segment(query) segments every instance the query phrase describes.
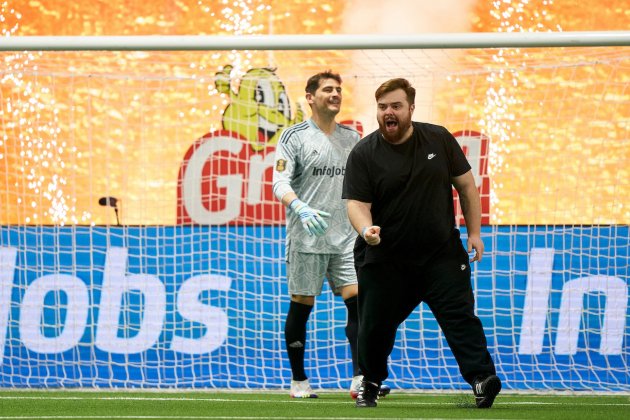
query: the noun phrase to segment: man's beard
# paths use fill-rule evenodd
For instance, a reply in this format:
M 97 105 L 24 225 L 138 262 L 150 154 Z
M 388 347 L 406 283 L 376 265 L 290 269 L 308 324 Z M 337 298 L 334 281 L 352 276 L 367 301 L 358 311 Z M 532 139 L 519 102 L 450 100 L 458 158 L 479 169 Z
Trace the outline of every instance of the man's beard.
M 381 122 L 379 120 L 379 130 L 384 138 L 389 142 L 395 144 L 399 143 L 403 138 L 409 129 L 411 125 L 411 120 L 401 121 L 397 118 L 397 127 L 395 131 L 389 131 L 387 128 L 387 124 L 385 121 Z

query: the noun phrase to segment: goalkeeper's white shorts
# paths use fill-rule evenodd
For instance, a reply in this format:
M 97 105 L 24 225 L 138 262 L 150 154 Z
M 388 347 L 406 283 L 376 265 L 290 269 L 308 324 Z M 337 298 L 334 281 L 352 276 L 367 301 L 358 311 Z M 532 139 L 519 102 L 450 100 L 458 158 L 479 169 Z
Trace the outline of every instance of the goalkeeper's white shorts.
M 340 288 L 357 283 L 357 278 L 354 264 L 353 251 L 343 254 L 319 254 L 296 252 L 290 252 L 287 259 L 287 269 L 288 287 L 290 295 L 313 296 L 318 296 L 322 293 L 324 278 L 328 280 L 329 286 L 335 295 L 339 295 Z

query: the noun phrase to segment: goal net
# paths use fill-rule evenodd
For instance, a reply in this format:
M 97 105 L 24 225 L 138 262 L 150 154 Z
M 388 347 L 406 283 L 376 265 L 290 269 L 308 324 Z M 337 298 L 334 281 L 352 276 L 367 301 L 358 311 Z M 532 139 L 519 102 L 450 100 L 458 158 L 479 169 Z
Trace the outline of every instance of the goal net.
M 306 78 L 328 68 L 343 75 L 344 103 L 338 119 L 366 134 L 376 129 L 374 91 L 379 84 L 392 77 L 407 77 L 417 89 L 415 119 L 443 125 L 453 132 L 470 160 L 483 200 L 484 261 L 474 265 L 473 282 L 478 312 L 489 340 L 489 348 L 507 390 L 630 391 L 628 310 L 630 193 L 630 47 L 604 47 L 247 51 L 165 51 L 3 52 L 0 77 L 0 387 L 185 387 L 287 389 L 291 376 L 284 350 L 284 318 L 289 305 L 284 259 L 284 209 L 272 195 L 270 182 L 275 146 L 282 129 L 311 116 L 303 98 Z M 393 388 L 437 390 L 468 389 L 430 311 L 422 304 L 399 329 L 387 381 Z M 345 305 L 325 287 L 308 324 L 306 370 L 315 388 L 348 388 L 353 369 L 345 334 Z M 459 214 L 456 221 L 466 238 L 466 229 Z

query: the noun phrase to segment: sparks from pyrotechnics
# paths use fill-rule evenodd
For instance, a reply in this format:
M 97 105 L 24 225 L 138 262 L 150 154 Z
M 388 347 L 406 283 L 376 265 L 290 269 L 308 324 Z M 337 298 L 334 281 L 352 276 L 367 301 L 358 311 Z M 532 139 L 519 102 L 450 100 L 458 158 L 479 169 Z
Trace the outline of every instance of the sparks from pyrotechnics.
M 254 25 L 252 21 L 255 13 L 270 12 L 272 6 L 267 4 L 262 0 L 241 0 L 235 1 L 225 0 L 221 0 L 222 7 L 220 11 L 221 15 L 220 28 L 227 33 L 235 35 L 253 35 L 260 34 L 264 29 L 263 25 Z M 238 80 L 248 70 L 252 68 L 251 60 L 253 54 L 247 50 L 241 51 L 233 50 L 228 53 L 225 62 L 232 64 L 231 80 Z M 209 6 L 203 1 L 199 0 L 198 4 L 203 12 L 215 17 L 215 14 Z M 213 82 L 208 85 L 208 93 L 210 96 L 219 94 Z M 221 55 L 219 52 L 212 55 L 214 60 L 219 60 Z M 224 98 L 222 105 L 221 114 L 227 103 L 227 99 Z M 214 105 L 212 111 L 219 111 L 218 106 Z M 211 125 L 211 132 L 218 127 Z
M 7 157 L 2 151 L 7 149 L 10 132 L 18 133 L 15 142 L 18 151 L 11 151 L 19 162 L 17 169 L 22 179 L 15 181 L 15 191 L 26 190 L 25 195 L 16 197 L 14 204 L 27 215 L 24 219 L 26 223 L 38 223 L 40 214 L 44 217 L 49 217 L 53 222 L 63 225 L 69 222 L 74 224 L 88 222 L 92 216 L 85 211 L 79 219 L 76 215 L 76 200 L 64 192 L 65 178 L 55 173 L 57 169 L 63 169 L 66 165 L 63 154 L 68 151 L 66 143 L 60 137 L 58 111 L 50 90 L 26 79 L 24 73 L 37 70 L 37 60 L 43 53 L 20 52 L 4 56 L 4 65 L 7 70 L 0 80 L 0 84 L 20 94 L 6 97 L 0 105 L 0 116 L 6 116 L 3 137 L 0 141 L 0 160 Z M 0 22 L 16 21 L 11 28 L 2 28 L 2 36 L 6 37 L 16 34 L 22 15 L 5 2 L 0 4 Z M 24 188 L 20 188 L 19 182 L 25 182 Z
M 523 89 L 526 82 L 513 64 L 520 59 L 527 58 L 528 54 L 517 48 L 510 49 L 499 49 L 493 54 L 492 59 L 497 66 L 487 77 L 490 86 L 486 92 L 485 104 L 483 112 L 483 118 L 478 122 L 484 131 L 491 139 L 489 154 L 489 173 L 491 181 L 490 196 L 491 206 L 495 223 L 501 223 L 503 213 L 497 205 L 500 198 L 495 194 L 503 186 L 497 183 L 495 175 L 501 172 L 504 166 L 504 156 L 510 153 L 510 142 L 514 135 L 513 126 L 519 125 L 514 113 L 510 111 L 511 106 L 523 103 L 518 94 L 519 89 Z M 514 1 L 510 0 L 496 0 L 490 13 L 498 23 L 498 32 L 536 32 L 548 30 L 543 22 L 547 15 L 546 7 L 552 4 L 553 0 L 543 0 L 539 9 L 529 0 Z M 556 30 L 561 31 L 559 26 Z

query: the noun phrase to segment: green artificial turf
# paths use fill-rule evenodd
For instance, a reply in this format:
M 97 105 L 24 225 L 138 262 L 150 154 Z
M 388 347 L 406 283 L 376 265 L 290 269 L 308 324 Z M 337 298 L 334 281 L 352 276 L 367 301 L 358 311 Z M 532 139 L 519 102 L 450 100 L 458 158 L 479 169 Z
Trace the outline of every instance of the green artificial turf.
M 352 418 L 409 419 L 415 418 L 438 419 L 570 419 L 578 420 L 597 419 L 609 420 L 630 418 L 630 395 L 531 395 L 500 393 L 492 409 L 476 409 L 472 394 L 403 393 L 393 390 L 391 395 L 379 401 L 378 408 L 357 409 L 347 392 L 320 394 L 320 398 L 299 400 L 289 398 L 287 394 L 275 392 L 244 392 L 232 393 L 214 390 L 202 391 L 110 391 L 91 390 L 71 391 L 65 390 L 29 391 L 0 390 L 0 419 L 241 419 L 267 418 L 272 419 L 348 419 Z

